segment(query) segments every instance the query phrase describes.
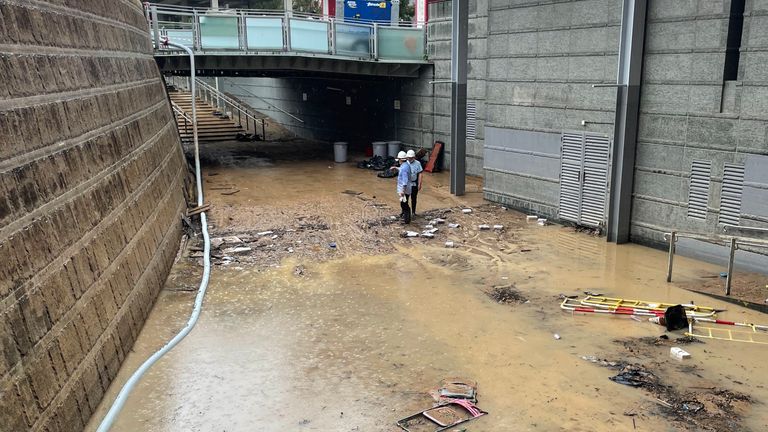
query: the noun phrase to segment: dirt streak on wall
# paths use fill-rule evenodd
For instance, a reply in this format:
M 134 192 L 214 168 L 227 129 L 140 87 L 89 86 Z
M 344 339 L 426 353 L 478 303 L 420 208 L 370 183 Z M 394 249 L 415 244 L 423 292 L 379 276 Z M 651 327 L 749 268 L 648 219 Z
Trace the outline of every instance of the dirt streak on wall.
M 0 431 L 81 431 L 99 402 L 137 336 L 175 257 L 180 231 L 179 215 L 184 208 L 182 185 L 186 167 L 163 84 L 152 55 L 140 2 L 131 0 L 80 0 L 22 1 L 0 0 Z

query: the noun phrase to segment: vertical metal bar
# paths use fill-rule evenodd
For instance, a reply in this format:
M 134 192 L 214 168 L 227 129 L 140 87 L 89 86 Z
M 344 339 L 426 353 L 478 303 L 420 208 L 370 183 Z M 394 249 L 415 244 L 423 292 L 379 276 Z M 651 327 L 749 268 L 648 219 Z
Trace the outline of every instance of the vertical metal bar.
M 336 31 L 336 20 L 334 19 L 330 19 L 330 24 L 329 26 L 331 34 L 330 36 L 331 54 L 336 55 L 337 51 L 337 45 L 336 47 L 337 42 Z
M 377 60 L 378 60 L 379 56 L 378 35 L 378 23 L 374 23 L 373 26 L 373 58 Z
M 467 62 L 468 40 L 468 0 L 452 0 L 451 75 L 452 87 L 451 104 L 451 129 L 450 192 L 458 197 L 465 194 L 466 160 L 466 115 L 467 93 Z
M 647 0 L 623 0 L 623 9 L 619 53 L 616 107 L 615 115 L 610 197 L 607 226 L 607 241 L 624 244 L 629 241 L 630 233 L 631 207 L 638 125 L 641 81 L 647 4 Z
M 264 119 L 263 119 L 261 119 L 262 127 L 262 140 L 265 141 L 266 141 L 265 121 Z
M 676 248 L 676 232 L 670 232 L 669 245 L 668 268 L 666 281 L 671 283 L 672 277 L 674 256 Z
M 731 288 L 732 280 L 733 276 L 734 266 L 735 253 L 737 249 L 737 241 L 734 236 L 730 241 L 730 249 L 728 267 L 726 279 L 726 290 L 725 295 L 728 296 L 731 294 Z
M 201 49 L 201 41 L 199 17 L 197 10 L 195 9 L 193 12 L 193 21 L 192 25 L 193 37 L 193 49 L 197 51 Z
M 330 1 L 335 1 L 335 15 L 336 19 L 342 22 L 344 21 L 344 7 L 345 5 L 344 0 L 327 0 Z
M 283 19 L 284 31 L 284 51 L 291 51 L 291 46 L 290 23 L 290 16 L 288 12 L 285 12 L 285 15 Z
M 216 106 L 218 110 L 221 104 L 220 98 L 219 79 L 220 78 L 216 77 L 214 78 L 216 93 Z
M 160 49 L 160 36 L 158 16 L 157 7 L 155 6 L 151 6 L 152 28 L 155 49 Z

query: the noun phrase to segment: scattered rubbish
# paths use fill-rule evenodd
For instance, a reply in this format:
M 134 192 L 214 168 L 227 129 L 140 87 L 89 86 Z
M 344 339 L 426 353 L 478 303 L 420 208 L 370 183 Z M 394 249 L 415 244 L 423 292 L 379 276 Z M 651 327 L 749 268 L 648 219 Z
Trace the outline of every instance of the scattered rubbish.
M 524 252 L 523 253 L 527 252 L 531 252 L 533 250 L 531 249 L 520 249 L 520 252 Z
M 562 300 L 563 299 L 575 299 L 579 297 L 576 295 L 567 295 L 562 293 L 558 295 L 558 298 Z
M 426 229 L 425 232 L 433 234 L 437 232 L 438 232 L 438 228 L 437 228 L 431 227 L 433 228 Z
M 470 208 L 464 208 L 463 210 L 462 208 L 462 213 L 467 214 L 468 214 L 472 213 L 472 209 Z
M 477 403 L 476 395 L 477 393 L 477 382 L 467 379 L 456 377 L 448 378 L 440 381 L 439 386 L 436 390 L 430 390 L 429 393 L 437 403 L 442 403 L 446 401 L 446 399 L 465 399 L 470 401 L 473 403 Z
M 718 275 L 722 278 L 726 278 L 728 277 L 728 273 L 726 272 L 722 272 Z
M 305 275 L 304 274 L 305 272 L 305 268 L 303 266 L 299 265 L 294 268 L 294 275 L 299 276 Z
M 234 189 L 236 190 L 225 192 L 221 192 L 222 195 L 228 195 L 226 196 L 233 195 L 240 192 L 240 190 L 238 189 Z
M 493 229 L 496 230 L 501 230 L 503 229 L 503 225 L 500 225 L 496 224 L 498 225 L 493 225 Z
M 276 235 L 272 235 L 271 238 L 273 240 L 277 239 L 278 237 L 278 235 L 274 234 Z
M 588 296 L 599 297 L 603 296 L 603 294 L 598 292 L 586 291 L 584 291 L 584 294 Z
M 486 224 L 482 224 L 478 226 L 478 229 L 483 230 L 489 230 L 490 228 L 490 226 Z
M 446 222 L 445 219 L 440 218 L 436 218 L 432 220 L 431 219 L 430 224 L 442 224 Z
M 288 247 L 287 250 L 287 252 L 292 253 L 294 252 L 294 249 L 292 247 Z
M 503 304 L 521 304 L 526 302 L 527 300 L 520 292 L 516 290 L 513 284 L 502 286 L 495 286 L 490 290 L 485 292 L 487 295 L 498 303 Z
M 390 215 L 390 220 L 396 220 L 398 219 L 397 216 L 393 216 L 395 215 L 391 216 Z
M 454 242 L 452 241 L 448 241 L 446 242 L 445 243 L 445 247 L 450 248 L 454 248 Z
M 448 224 L 448 227 L 451 228 L 459 228 L 460 226 L 460 224 L 456 223 L 452 223 Z
M 558 333 L 554 333 L 553 336 L 555 340 L 560 340 L 561 338 L 561 337 Z
M 329 248 L 334 249 L 336 249 L 337 248 L 337 244 L 334 242 L 332 242 L 328 244 Z
M 352 190 L 347 189 L 347 190 L 342 191 L 341 193 L 351 195 L 359 195 L 363 193 L 364 192 L 360 192 Z
M 639 387 L 652 386 L 658 384 L 658 378 L 652 373 L 639 365 L 629 364 L 624 366 L 616 376 L 610 377 L 608 378 L 617 383 L 633 387 Z
M 257 235 L 260 236 L 264 236 L 273 234 L 273 231 L 264 231 L 262 232 L 257 232 Z
M 686 401 L 681 404 L 681 409 L 684 411 L 688 411 L 694 413 L 696 413 L 704 409 L 704 404 L 701 403 L 697 401 Z
M 199 214 L 208 210 L 211 208 L 211 204 L 209 203 L 204 204 L 204 205 L 192 208 L 187 210 L 186 215 L 187 217 Z
M 234 244 L 243 243 L 242 239 L 236 236 L 227 236 L 225 237 L 221 237 L 220 240 L 221 240 L 225 243 Z
M 537 224 L 541 226 L 543 226 L 547 225 L 547 219 L 543 218 L 539 218 L 537 221 Z
M 534 215 L 527 215 L 526 217 L 526 221 L 529 222 L 534 222 L 538 220 L 538 216 Z
M 429 224 L 425 226 L 425 229 L 432 229 L 435 227 L 431 224 Z
M 406 231 L 402 233 L 401 232 L 401 237 L 418 237 L 419 235 L 419 233 L 414 231 Z
M 678 347 L 672 347 L 670 350 L 670 356 L 678 360 L 683 360 L 688 359 L 691 357 L 690 353 L 689 353 L 682 349 Z
M 396 425 L 406 432 L 433 430 L 430 427 L 436 427 L 433 432 L 445 431 L 456 426 L 487 414 L 470 401 L 463 399 L 447 399 L 444 403 L 397 421 Z
M 421 237 L 426 238 L 434 238 L 434 234 L 429 232 L 423 232 L 422 234 L 421 232 Z

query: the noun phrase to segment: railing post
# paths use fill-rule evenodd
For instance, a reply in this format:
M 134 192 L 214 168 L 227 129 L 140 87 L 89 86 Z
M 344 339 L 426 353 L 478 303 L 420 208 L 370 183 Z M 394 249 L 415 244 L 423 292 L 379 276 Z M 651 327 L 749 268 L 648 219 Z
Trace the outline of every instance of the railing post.
M 729 257 L 727 274 L 726 279 L 726 290 L 725 295 L 728 296 L 731 294 L 731 287 L 733 275 L 734 265 L 735 253 L 737 249 L 737 241 L 735 237 L 732 237 L 730 241 L 730 250 Z
M 151 6 L 152 28 L 153 35 L 154 39 L 154 45 L 155 49 L 160 50 L 160 35 L 158 18 L 157 7 L 155 6 Z
M 262 117 L 261 121 L 262 125 L 262 140 L 265 141 L 266 141 L 265 121 Z
M 676 232 L 672 231 L 669 237 L 669 245 L 668 266 L 666 282 L 671 282 L 672 279 L 673 263 L 676 246 Z
M 291 50 L 291 46 L 290 23 L 290 13 L 286 11 L 283 19 L 284 35 L 284 51 L 288 52 Z
M 373 26 L 373 58 L 377 61 L 379 56 L 378 41 L 378 23 L 374 23 Z
M 336 22 L 335 20 L 331 18 L 329 27 L 330 29 L 330 41 L 331 53 L 332 55 L 336 55 L 337 51 L 336 42 Z
M 193 38 L 193 49 L 196 51 L 200 50 L 201 46 L 201 42 L 200 27 L 198 11 L 195 9 L 193 12 L 192 34 Z
M 241 10 L 238 14 L 238 33 L 239 49 L 242 51 L 247 51 L 246 30 L 245 23 L 245 19 L 244 15 Z

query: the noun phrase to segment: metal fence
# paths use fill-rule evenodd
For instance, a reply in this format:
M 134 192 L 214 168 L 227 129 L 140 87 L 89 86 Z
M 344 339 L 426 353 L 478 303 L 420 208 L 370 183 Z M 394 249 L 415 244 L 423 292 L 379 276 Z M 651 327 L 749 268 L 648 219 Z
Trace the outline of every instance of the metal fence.
M 145 12 L 149 25 L 149 29 L 156 48 L 166 39 L 189 47 L 202 54 L 262 54 L 291 53 L 307 55 L 328 55 L 363 60 L 405 61 L 420 62 L 426 60 L 426 28 L 400 23 L 362 21 L 285 11 L 272 11 L 241 9 L 205 9 L 145 3 Z

